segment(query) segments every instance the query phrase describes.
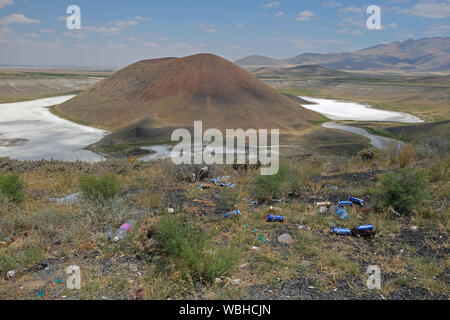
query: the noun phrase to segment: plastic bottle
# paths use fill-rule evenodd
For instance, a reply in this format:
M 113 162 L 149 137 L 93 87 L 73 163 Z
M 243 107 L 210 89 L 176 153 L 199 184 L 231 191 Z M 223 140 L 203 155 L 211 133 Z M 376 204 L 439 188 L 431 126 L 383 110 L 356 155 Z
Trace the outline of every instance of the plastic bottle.
M 131 219 L 130 221 L 128 221 L 124 224 L 118 229 L 114 238 L 115 243 L 116 242 L 120 240 L 125 238 L 132 228 L 134 223 Z
M 224 214 L 224 218 L 228 218 L 229 217 L 241 215 L 241 212 L 240 211 L 236 209 L 236 210 L 229 212 Z
M 268 214 L 267 221 L 272 222 L 276 222 L 276 221 L 280 222 L 284 222 L 285 218 L 284 216 L 277 216 L 273 215 L 269 215 Z
M 105 234 L 107 238 L 108 241 L 111 241 L 112 237 L 112 233 L 113 233 L 111 225 L 107 225 L 105 229 Z
M 349 220 L 349 217 L 347 211 L 339 206 L 334 206 L 333 209 L 333 211 L 339 218 Z

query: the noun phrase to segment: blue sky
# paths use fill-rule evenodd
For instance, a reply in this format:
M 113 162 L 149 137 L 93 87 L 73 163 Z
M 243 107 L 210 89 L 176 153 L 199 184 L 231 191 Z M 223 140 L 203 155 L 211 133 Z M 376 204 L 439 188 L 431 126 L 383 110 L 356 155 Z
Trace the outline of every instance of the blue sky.
M 351 51 L 386 42 L 437 36 L 450 36 L 450 0 L 387 0 L 383 1 L 323 0 L 239 0 L 208 1 L 200 0 L 54 0 L 0 0 L 0 65 L 88 66 L 97 67 L 122 67 L 141 59 L 169 56 L 182 56 L 203 52 L 215 53 L 232 61 L 255 53 L 276 58 L 285 58 L 308 52 L 328 52 Z M 68 30 L 65 22 L 67 6 L 75 4 L 81 8 L 81 30 Z M 367 15 L 366 10 L 369 5 L 377 5 L 381 7 L 382 30 L 368 30 L 366 26 Z

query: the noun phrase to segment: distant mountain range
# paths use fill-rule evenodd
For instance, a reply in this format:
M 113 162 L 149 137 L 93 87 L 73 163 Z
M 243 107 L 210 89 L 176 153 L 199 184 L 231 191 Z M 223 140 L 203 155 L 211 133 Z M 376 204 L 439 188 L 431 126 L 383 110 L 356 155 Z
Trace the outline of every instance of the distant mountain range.
M 291 58 L 278 60 L 263 56 L 254 55 L 236 61 L 235 63 L 242 67 L 289 67 L 305 65 L 320 65 L 339 70 L 360 71 L 394 71 L 417 72 L 450 72 L 450 37 L 436 37 L 416 40 L 409 40 L 393 42 L 388 44 L 383 44 L 353 52 L 330 53 L 326 54 L 308 53 L 301 54 Z

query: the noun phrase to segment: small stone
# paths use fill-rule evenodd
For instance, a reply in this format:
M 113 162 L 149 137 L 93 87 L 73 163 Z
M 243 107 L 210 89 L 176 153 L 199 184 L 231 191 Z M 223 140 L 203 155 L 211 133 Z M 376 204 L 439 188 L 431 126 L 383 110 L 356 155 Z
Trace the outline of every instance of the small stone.
M 283 244 L 289 244 L 293 242 L 294 241 L 292 237 L 288 234 L 283 234 L 278 237 L 278 242 L 279 242 Z
M 319 208 L 318 211 L 319 214 L 323 214 L 327 213 L 328 209 L 327 207 L 323 206 Z

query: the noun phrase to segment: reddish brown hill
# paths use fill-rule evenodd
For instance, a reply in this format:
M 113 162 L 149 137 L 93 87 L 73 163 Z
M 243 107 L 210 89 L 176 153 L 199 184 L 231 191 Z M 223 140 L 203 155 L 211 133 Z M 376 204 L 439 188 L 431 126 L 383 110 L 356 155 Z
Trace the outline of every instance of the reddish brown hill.
M 62 105 L 56 108 L 57 112 L 71 119 L 115 130 L 123 128 L 129 129 L 147 119 L 152 128 L 183 127 L 192 127 L 194 120 L 203 120 L 203 128 L 256 128 L 278 128 L 285 132 L 304 129 L 311 126 L 308 121 L 320 119 L 320 116 L 303 108 L 298 104 L 277 92 L 234 64 L 217 56 L 209 54 L 201 54 L 182 58 L 169 58 L 141 61 L 129 66 Z

